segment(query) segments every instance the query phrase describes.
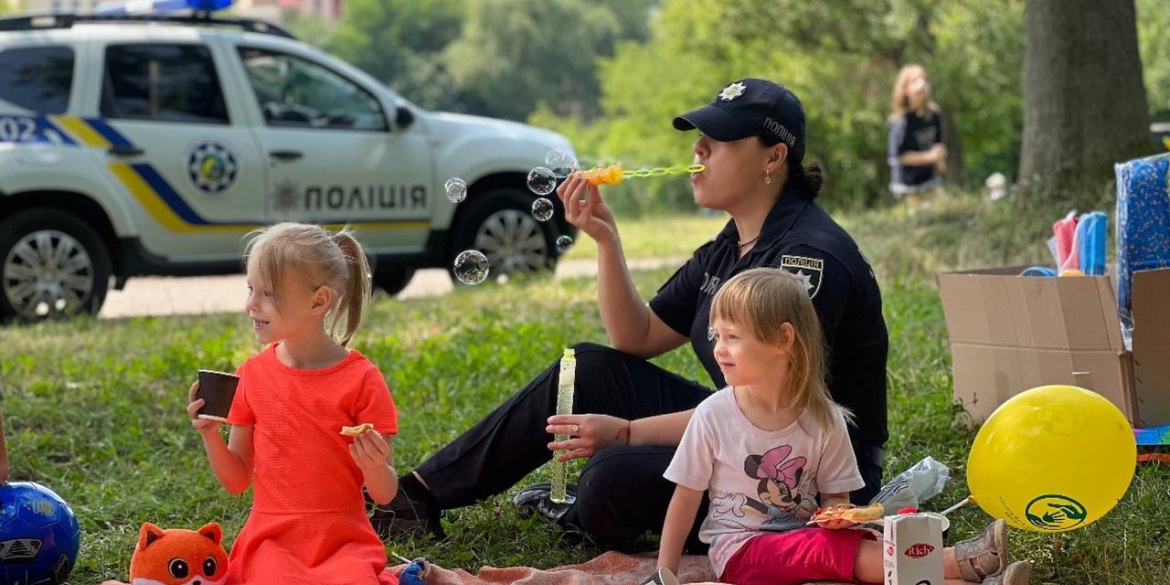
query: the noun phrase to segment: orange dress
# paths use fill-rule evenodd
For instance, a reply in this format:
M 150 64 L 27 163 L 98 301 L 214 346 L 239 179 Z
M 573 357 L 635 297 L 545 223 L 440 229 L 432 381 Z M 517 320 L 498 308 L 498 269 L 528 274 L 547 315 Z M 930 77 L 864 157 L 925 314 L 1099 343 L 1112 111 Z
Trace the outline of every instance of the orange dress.
M 356 350 L 334 366 L 313 370 L 296 370 L 279 362 L 274 344 L 239 367 L 240 381 L 228 419 L 232 425 L 254 425 L 254 501 L 250 516 L 231 548 L 226 585 L 396 585 L 397 577 L 384 571 L 388 555 L 366 516 L 362 492 L 363 474 L 348 451 L 353 439 L 340 434 L 341 427 L 371 422 L 379 433 L 389 436 L 397 433 L 397 411 L 381 372 Z

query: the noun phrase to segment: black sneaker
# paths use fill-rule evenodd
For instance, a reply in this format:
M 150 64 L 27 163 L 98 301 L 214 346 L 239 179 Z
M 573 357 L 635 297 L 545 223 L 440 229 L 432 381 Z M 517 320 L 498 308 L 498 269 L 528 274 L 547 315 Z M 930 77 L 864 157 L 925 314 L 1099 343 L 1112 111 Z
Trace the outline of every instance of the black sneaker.
M 573 484 L 566 484 L 566 501 L 562 503 L 554 503 L 551 499 L 551 482 L 541 482 L 527 487 L 519 491 L 513 499 L 513 503 L 525 511 L 536 514 L 550 522 L 559 523 L 562 517 L 575 502 L 577 494 L 577 486 Z
M 394 540 L 429 537 L 441 541 L 447 537 L 441 525 L 441 510 L 438 503 L 425 487 L 420 486 L 411 474 L 400 480 L 399 489 L 395 497 L 388 505 L 380 506 L 365 493 L 367 513 L 375 530 L 383 540 Z

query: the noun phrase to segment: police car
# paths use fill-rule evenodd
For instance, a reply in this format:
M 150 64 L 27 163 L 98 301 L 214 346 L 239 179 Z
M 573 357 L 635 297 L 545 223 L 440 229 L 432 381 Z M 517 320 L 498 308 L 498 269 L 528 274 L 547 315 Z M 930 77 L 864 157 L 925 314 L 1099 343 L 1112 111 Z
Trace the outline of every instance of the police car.
M 375 264 L 374 284 L 392 294 L 402 290 L 418 267 L 447 267 L 461 250 L 478 249 L 488 257 L 495 273 L 528 272 L 550 267 L 557 259 L 556 237 L 572 231 L 559 206 L 555 221 L 540 223 L 530 213 L 533 197 L 526 187 L 526 174 L 552 150 L 573 151 L 564 136 L 518 123 L 422 110 L 355 67 L 297 40 L 278 27 L 256 20 L 219 18 L 197 12 L 191 15 L 64 15 L 0 18 L 0 319 L 33 319 L 100 310 L 111 281 L 118 290 L 135 275 L 200 275 L 239 272 L 242 235 L 262 225 L 290 221 L 352 226 Z M 455 176 L 467 182 L 467 200 L 457 204 L 445 197 L 443 183 Z

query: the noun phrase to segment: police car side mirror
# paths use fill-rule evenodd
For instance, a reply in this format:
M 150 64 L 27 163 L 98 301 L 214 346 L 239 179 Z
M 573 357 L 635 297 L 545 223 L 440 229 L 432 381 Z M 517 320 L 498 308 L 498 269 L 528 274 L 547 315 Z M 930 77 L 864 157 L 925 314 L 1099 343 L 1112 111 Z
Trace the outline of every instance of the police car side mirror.
M 413 122 L 415 118 L 413 113 L 409 108 L 402 106 L 396 107 L 395 122 L 396 127 L 400 129 L 404 129 L 410 126 Z

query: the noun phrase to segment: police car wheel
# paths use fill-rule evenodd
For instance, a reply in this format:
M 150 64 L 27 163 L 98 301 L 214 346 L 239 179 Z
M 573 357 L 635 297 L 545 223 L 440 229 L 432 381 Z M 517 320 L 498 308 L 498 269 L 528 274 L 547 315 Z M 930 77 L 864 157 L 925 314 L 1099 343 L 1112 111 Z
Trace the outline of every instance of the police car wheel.
M 16 214 L 0 222 L 0 318 L 34 321 L 66 317 L 78 314 L 97 314 L 105 300 L 111 268 L 106 248 L 97 232 L 86 223 L 62 211 L 50 209 L 30 209 Z
M 466 215 L 460 219 L 454 231 L 452 257 L 466 250 L 475 249 L 484 254 L 489 260 L 491 278 L 501 275 L 510 275 L 519 273 L 530 274 L 555 267 L 557 256 L 555 250 L 555 234 L 551 222 L 539 222 L 532 216 L 531 209 L 533 198 L 532 194 L 510 189 L 498 189 L 475 197 Z M 449 263 L 449 273 L 454 268 Z
M 414 268 L 400 265 L 388 264 L 386 265 L 378 264 L 373 271 L 373 284 L 390 296 L 394 296 L 403 290 L 410 282 L 415 272 Z

